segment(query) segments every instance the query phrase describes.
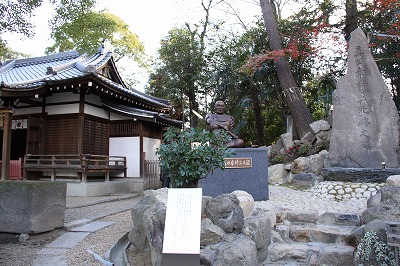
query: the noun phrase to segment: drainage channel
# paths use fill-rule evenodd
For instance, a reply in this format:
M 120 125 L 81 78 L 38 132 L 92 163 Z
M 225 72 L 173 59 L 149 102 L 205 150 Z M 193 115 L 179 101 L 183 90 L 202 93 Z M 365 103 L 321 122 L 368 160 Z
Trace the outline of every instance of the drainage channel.
M 119 266 L 130 266 L 126 253 L 126 249 L 127 249 L 130 243 L 128 237 L 129 232 L 127 232 L 117 241 L 112 245 L 110 249 L 106 251 L 105 255 L 105 259 L 113 263 L 114 265 Z

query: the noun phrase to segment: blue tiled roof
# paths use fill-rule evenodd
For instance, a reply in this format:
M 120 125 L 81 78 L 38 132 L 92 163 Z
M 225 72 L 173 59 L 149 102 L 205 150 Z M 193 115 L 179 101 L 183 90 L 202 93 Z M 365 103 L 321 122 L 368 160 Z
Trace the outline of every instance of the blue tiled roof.
M 80 55 L 76 50 L 67 52 L 39 57 L 22 59 L 18 59 L 6 62 L 0 69 L 0 77 L 1 87 L 16 90 L 32 89 L 44 87 L 48 84 L 56 84 L 83 77 L 90 76 L 95 80 L 125 94 L 133 99 L 148 103 L 148 104 L 162 108 L 169 108 L 169 101 L 164 99 L 157 98 L 134 89 L 126 87 L 120 79 L 119 83 L 97 73 L 97 71 L 109 62 L 112 58 L 112 53 L 100 51 L 92 56 Z

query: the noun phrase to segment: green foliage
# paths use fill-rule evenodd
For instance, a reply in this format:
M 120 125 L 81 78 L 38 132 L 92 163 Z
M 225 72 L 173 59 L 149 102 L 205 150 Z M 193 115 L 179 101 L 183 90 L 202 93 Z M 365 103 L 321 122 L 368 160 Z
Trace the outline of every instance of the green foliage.
M 0 38 L 0 61 L 2 61 L 14 59 L 18 57 L 27 56 L 27 55 L 17 52 L 11 49 L 8 45 L 6 41 Z
M 15 0 L 10 0 L 6 1 L 0 1 L 0 33 L 9 32 L 21 33 L 27 36 L 31 36 L 34 25 L 30 21 L 33 11 L 42 4 L 43 0 L 31 0 L 27 1 Z
M 118 17 L 104 10 L 98 12 L 94 11 L 96 0 L 53 0 L 52 3 L 56 5 L 54 17 L 50 21 L 49 25 L 51 30 L 51 37 L 56 41 L 53 46 L 46 48 L 46 53 L 59 52 L 75 49 L 82 53 L 92 54 L 96 52 L 101 44 L 105 42 L 109 42 L 114 47 L 114 51 L 117 57 L 116 61 L 125 56 L 132 58 L 138 62 L 141 63 L 144 52 L 144 47 L 136 35 L 129 30 L 129 26 L 122 20 Z
M 183 131 L 175 128 L 168 128 L 164 135 L 163 142 L 157 150 L 157 154 L 159 157 L 161 171 L 169 175 L 174 186 L 179 187 L 186 187 L 191 181 L 200 179 L 204 177 L 211 171 L 218 168 L 225 169 L 224 158 L 229 156 L 227 149 L 224 145 L 230 138 L 226 133 L 217 134 L 204 130 L 191 128 Z
M 145 91 L 159 97 L 165 97 L 171 100 L 171 104 L 173 104 L 175 109 L 182 113 L 182 101 L 185 107 L 199 112 L 199 102 L 198 98 L 201 93 L 201 80 L 204 74 L 205 60 L 201 36 L 197 35 L 197 30 L 191 30 L 189 25 L 178 27 L 171 29 L 166 37 L 161 40 L 161 46 L 158 51 L 159 57 L 153 71 L 150 75 L 149 86 Z M 190 120 L 191 126 L 196 127 L 197 124 L 193 124 L 193 115 Z M 188 118 L 191 114 L 185 114 Z
M 283 153 L 275 151 L 271 151 L 269 157 L 268 155 L 268 159 L 269 165 L 279 164 L 288 162 L 290 157 L 285 153 Z
M 386 243 L 379 239 L 375 231 L 368 231 L 361 240 L 357 247 L 356 254 L 356 260 L 362 263 L 357 265 L 374 265 L 391 266 L 395 266 L 396 264 L 395 256 L 393 250 Z

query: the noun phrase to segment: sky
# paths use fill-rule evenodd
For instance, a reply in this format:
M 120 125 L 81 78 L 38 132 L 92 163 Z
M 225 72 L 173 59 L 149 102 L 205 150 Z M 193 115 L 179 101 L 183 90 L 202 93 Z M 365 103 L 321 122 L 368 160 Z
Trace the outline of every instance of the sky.
M 149 55 L 155 55 L 157 50 L 160 46 L 160 40 L 168 35 L 168 31 L 175 26 L 180 26 L 187 22 L 190 24 L 197 22 L 205 16 L 201 6 L 201 0 L 101 0 L 97 0 L 97 10 L 107 9 L 112 13 L 118 16 L 130 26 L 130 30 L 138 35 L 140 41 L 144 43 L 146 53 Z M 50 19 L 52 11 L 52 6 L 45 0 L 41 6 L 35 10 L 32 21 L 35 26 L 35 34 L 33 38 L 28 38 L 21 35 L 8 33 L 1 35 L 13 50 L 27 54 L 31 56 L 44 56 L 45 48 L 53 44 L 50 39 L 50 32 L 48 28 L 48 20 Z M 259 5 L 259 0 L 229 0 L 233 9 L 240 14 L 240 18 L 247 24 L 255 21 L 255 16 L 261 16 L 261 9 Z M 229 25 L 239 27 L 238 18 L 222 11 L 220 5 L 211 10 L 210 16 L 213 21 L 220 19 L 227 20 Z M 139 82 L 138 89 L 143 90 L 145 84 L 148 78 L 148 73 L 142 69 L 136 69 L 134 72 L 135 77 Z M 215 3 L 220 0 L 214 0 Z
M 203 16 L 200 4 L 200 0 L 104 0 L 98 0 L 97 9 L 107 9 L 112 13 L 118 16 L 130 26 L 130 30 L 138 35 L 139 39 L 143 42 L 147 53 L 154 54 L 159 47 L 160 40 L 167 35 L 169 30 L 175 26 L 179 26 L 186 22 L 193 23 Z M 51 16 L 52 8 L 48 1 L 44 1 L 43 5 L 35 10 L 32 21 L 35 26 L 35 34 L 33 38 L 28 38 L 18 34 L 12 34 L 8 33 L 3 35 L 12 49 L 34 56 L 42 56 L 46 47 L 52 44 L 48 27 L 48 21 Z M 261 15 L 261 8 L 257 4 L 253 4 L 259 0 L 231 0 L 242 15 L 245 21 L 249 22 L 254 20 L 254 15 Z M 214 20 L 217 18 L 227 18 L 225 14 L 216 9 L 211 10 L 211 16 Z M 234 23 L 238 20 L 232 17 L 228 18 Z

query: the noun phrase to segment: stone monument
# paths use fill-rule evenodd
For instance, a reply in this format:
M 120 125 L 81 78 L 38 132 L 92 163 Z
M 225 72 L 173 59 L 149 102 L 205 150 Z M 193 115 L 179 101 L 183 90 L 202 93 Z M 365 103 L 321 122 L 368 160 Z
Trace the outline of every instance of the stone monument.
M 333 122 L 329 156 L 332 167 L 361 168 L 380 168 L 383 162 L 389 167 L 398 167 L 398 159 L 397 154 L 399 143 L 398 121 L 399 117 L 396 107 L 392 99 L 388 88 L 384 81 L 376 63 L 370 52 L 365 34 L 359 27 L 351 33 L 349 45 L 347 74 L 338 80 L 337 87 L 333 95 Z

